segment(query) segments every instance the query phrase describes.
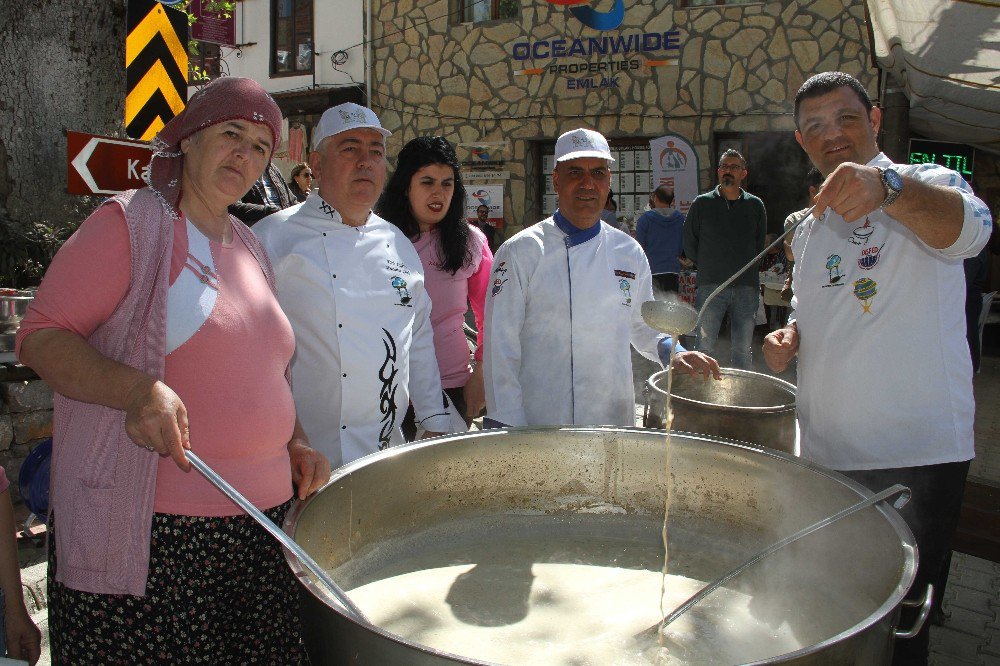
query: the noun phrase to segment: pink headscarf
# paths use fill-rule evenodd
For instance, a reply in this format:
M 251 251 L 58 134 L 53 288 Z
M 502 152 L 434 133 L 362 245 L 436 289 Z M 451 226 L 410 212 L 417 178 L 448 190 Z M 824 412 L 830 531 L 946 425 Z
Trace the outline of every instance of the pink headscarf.
M 230 120 L 239 119 L 266 125 L 272 132 L 272 156 L 279 143 L 282 123 L 281 112 L 274 100 L 256 81 L 247 78 L 223 77 L 208 83 L 190 99 L 183 111 L 168 122 L 152 141 L 153 155 L 146 181 L 153 192 L 163 201 L 171 215 L 178 216 L 181 193 L 181 178 L 184 157 L 180 149 L 181 141 L 210 126 Z

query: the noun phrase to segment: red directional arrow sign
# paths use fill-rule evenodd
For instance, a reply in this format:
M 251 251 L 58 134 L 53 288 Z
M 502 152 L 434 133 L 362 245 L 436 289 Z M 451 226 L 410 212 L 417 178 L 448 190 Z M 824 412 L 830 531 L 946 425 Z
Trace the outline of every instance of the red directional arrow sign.
M 68 176 L 67 181 L 67 192 L 71 194 L 93 195 L 98 194 L 114 194 L 126 190 L 145 186 L 142 176 L 150 161 L 152 154 L 149 143 L 67 131 Z

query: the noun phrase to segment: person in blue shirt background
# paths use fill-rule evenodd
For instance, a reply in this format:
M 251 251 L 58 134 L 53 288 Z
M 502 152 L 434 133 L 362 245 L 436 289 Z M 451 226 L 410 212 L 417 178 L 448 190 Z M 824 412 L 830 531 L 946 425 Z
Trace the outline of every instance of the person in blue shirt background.
M 683 236 L 684 214 L 673 208 L 674 194 L 672 188 L 661 184 L 650 196 L 650 210 L 642 214 L 637 221 L 635 237 L 647 256 L 652 274 L 654 288 L 666 292 L 676 293 L 678 289 L 678 274 L 681 268 L 680 257 L 683 251 Z

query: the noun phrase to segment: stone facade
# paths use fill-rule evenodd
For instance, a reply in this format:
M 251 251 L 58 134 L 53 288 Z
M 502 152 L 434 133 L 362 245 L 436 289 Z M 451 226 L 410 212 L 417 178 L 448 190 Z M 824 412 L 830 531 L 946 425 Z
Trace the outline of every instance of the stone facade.
M 390 158 L 407 141 L 421 134 L 438 133 L 455 142 L 510 140 L 506 169 L 512 172 L 505 188 L 504 206 L 507 234 L 541 219 L 539 157 L 534 141 L 553 141 L 561 132 L 584 125 L 596 128 L 610 138 L 651 138 L 671 133 L 686 137 L 698 153 L 703 188 L 711 185 L 715 133 L 791 132 L 794 93 L 808 75 L 825 70 L 840 70 L 858 76 L 874 96 L 878 76 L 871 62 L 863 2 L 856 0 L 784 0 L 733 6 L 682 8 L 680 0 L 626 0 L 625 21 L 615 30 L 597 31 L 587 27 L 566 8 L 543 0 L 524 0 L 519 18 L 472 24 L 456 24 L 447 16 L 457 8 L 454 1 L 374 0 L 372 103 L 386 127 L 394 132 L 389 143 Z M 532 58 L 523 55 L 550 55 L 559 39 L 568 51 L 577 37 L 590 48 L 593 41 L 639 39 L 646 33 L 678 47 L 641 52 Z M 638 66 L 622 72 L 552 73 L 550 66 L 624 61 L 637 61 Z M 578 89 L 569 80 L 587 78 L 598 87 Z M 532 43 L 548 42 L 535 52 Z M 613 86 L 599 87 L 614 78 Z

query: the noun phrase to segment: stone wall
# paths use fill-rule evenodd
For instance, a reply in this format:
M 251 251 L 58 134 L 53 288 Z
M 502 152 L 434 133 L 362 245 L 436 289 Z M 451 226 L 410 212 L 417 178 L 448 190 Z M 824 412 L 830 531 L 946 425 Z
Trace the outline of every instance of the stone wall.
M 793 94 L 808 76 L 823 70 L 841 70 L 858 76 L 874 95 L 877 82 L 876 70 L 872 67 L 862 0 L 787 0 L 726 7 L 679 8 L 674 0 L 628 0 L 623 24 L 618 29 L 599 32 L 586 27 L 565 8 L 542 0 L 526 0 L 517 19 L 457 25 L 447 16 L 455 1 L 375 0 L 372 102 L 384 125 L 395 133 L 389 140 L 390 158 L 407 141 L 421 134 L 438 133 L 455 142 L 511 140 L 504 207 L 506 222 L 514 230 L 540 219 L 539 175 L 532 140 L 552 140 L 562 132 L 586 124 L 610 137 L 654 137 L 673 132 L 688 138 L 698 153 L 703 187 L 709 186 L 713 135 L 718 132 L 792 131 Z M 674 58 L 660 65 L 647 64 L 661 54 L 642 54 L 643 67 L 619 74 L 617 88 L 570 90 L 565 76 L 548 72 L 532 75 L 518 73 L 527 68 L 543 68 L 555 61 L 515 60 L 514 45 L 525 41 L 622 36 L 676 30 L 679 47 Z M 583 63 L 612 58 L 597 56 L 559 59 L 560 63 Z
M 29 369 L 22 366 L 0 365 L 0 461 L 10 482 L 11 497 L 16 501 L 21 497 L 18 488 L 18 475 L 24 459 L 39 442 L 52 435 L 52 390 Z

